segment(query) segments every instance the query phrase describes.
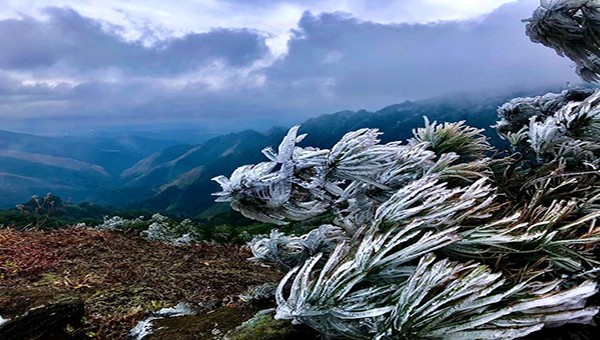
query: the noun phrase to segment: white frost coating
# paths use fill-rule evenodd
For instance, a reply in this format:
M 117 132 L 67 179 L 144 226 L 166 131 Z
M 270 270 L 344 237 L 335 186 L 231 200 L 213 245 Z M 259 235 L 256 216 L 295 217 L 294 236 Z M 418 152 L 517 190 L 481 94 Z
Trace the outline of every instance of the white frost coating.
M 370 339 L 412 338 L 505 339 L 521 338 L 546 326 L 591 322 L 599 307 L 585 307 L 589 297 L 597 293 L 598 261 L 594 252 L 600 240 L 600 193 L 598 175 L 600 167 L 600 90 L 571 89 L 533 98 L 516 98 L 499 108 L 498 134 L 511 143 L 513 153 L 491 159 L 484 157 L 492 149 L 478 129 L 465 126 L 463 122 L 439 124 L 426 120 L 424 128 L 415 129 L 407 143 L 393 142 L 381 145 L 377 129 L 362 129 L 345 134 L 330 150 L 296 146 L 304 136 L 298 136 L 299 126 L 291 128 L 276 151 L 271 148 L 263 150 L 269 161 L 236 169 L 229 178 L 220 176 L 213 179 L 221 185 L 218 201 L 227 202 L 246 217 L 275 224 L 307 220 L 326 213 L 334 215 L 333 226 L 326 225 L 303 236 L 288 236 L 275 229 L 268 238 L 252 240 L 254 260 L 279 265 L 289 270 L 275 290 L 276 318 L 307 324 L 329 338 Z M 585 81 L 600 81 L 600 0 L 543 0 L 526 27 L 531 40 L 548 46 L 577 63 L 577 72 Z
M 8 322 L 9 321 L 11 320 L 9 319 L 4 319 L 1 315 L 0 317 L 0 326 Z
M 498 110 L 498 114 L 500 119 L 494 126 L 500 135 L 505 137 L 508 132 L 516 133 L 523 127 L 529 123 L 531 117 L 537 117 L 542 120 L 549 116 L 553 116 L 556 112 L 570 102 L 580 102 L 591 96 L 595 91 L 591 89 L 573 88 L 561 92 L 557 94 L 553 93 L 549 93 L 541 96 L 521 98 L 522 97 L 515 98 L 501 106 Z
M 176 306 L 167 308 L 160 309 L 159 311 L 153 312 L 151 316 L 139 322 L 134 328 L 130 330 L 128 336 L 137 339 L 135 340 L 140 340 L 149 335 L 153 333 L 153 321 L 159 319 L 167 317 L 177 317 L 182 316 L 193 315 L 196 313 L 190 304 L 183 302 L 179 302 Z
M 589 249 L 600 240 L 600 230 L 592 223 L 600 217 L 593 193 L 589 198 L 591 210 L 582 215 L 577 198 L 540 203 L 536 199 L 512 202 L 496 186 L 498 182 L 488 177 L 492 170 L 483 154 L 490 148 L 478 130 L 460 123 L 440 124 L 426 122 L 426 127 L 413 130 L 414 137 L 405 144 L 395 142 L 380 144 L 378 130 L 364 129 L 348 133 L 329 150 L 296 147 L 298 127 L 290 130 L 277 151 L 265 149 L 269 162 L 239 167 L 229 178 L 221 176 L 214 179 L 223 187 L 218 196 L 249 217 L 279 224 L 292 220 L 305 220 L 326 211 L 334 214 L 333 224 L 325 224 L 302 236 L 287 235 L 274 229 L 268 238 L 255 238 L 250 244 L 256 261 L 279 265 L 288 271 L 276 289 L 276 318 L 307 324 L 329 338 L 386 339 L 398 335 L 413 338 L 518 338 L 547 326 L 589 322 L 598 311 L 597 307 L 585 307 L 587 299 L 598 290 L 595 282 L 572 280 L 582 273 L 585 278 L 597 277 L 589 266 L 597 261 Z M 514 100 L 500 109 L 502 120 L 497 126 L 501 135 L 518 134 L 510 137 L 516 147 L 529 148 L 528 154 L 550 159 L 561 158 L 552 164 L 565 165 L 565 159 L 579 167 L 598 159 L 592 146 L 600 136 L 597 124 L 600 91 L 569 90 L 560 94 Z M 544 279 L 535 275 L 548 268 L 557 274 Z M 509 172 L 495 172 L 500 177 Z M 577 183 L 567 178 L 565 184 Z M 511 161 L 495 159 L 499 163 Z
M 542 0 L 541 5 L 533 14 L 531 18 L 526 20 L 527 24 L 526 33 L 533 42 L 540 43 L 555 50 L 559 55 L 567 57 L 576 63 L 576 72 L 586 81 L 591 82 L 600 81 L 600 1 L 596 0 Z
M 151 241 L 156 241 L 173 244 L 179 246 L 184 246 L 199 242 L 196 231 L 197 226 L 192 220 L 188 219 L 178 222 L 165 216 L 155 213 L 150 219 L 146 219 L 142 216 L 135 219 L 125 219 L 119 216 L 109 217 L 105 215 L 103 223 L 95 227 L 98 229 L 106 229 L 124 231 L 142 226 L 147 225 L 147 228 L 141 232 L 141 236 Z
M 597 166 L 600 160 L 600 90 L 578 89 L 570 89 L 558 94 L 547 94 L 543 96 L 528 98 L 516 98 L 500 107 L 498 113 L 501 119 L 495 126 L 500 136 L 508 140 L 514 147 L 526 154 L 530 149 L 540 160 L 551 162 L 560 159 L 572 163 L 582 163 L 586 162 L 593 168 Z
M 299 237 L 285 235 L 277 230 L 273 230 L 268 238 L 256 237 L 249 244 L 254 255 L 250 260 L 262 262 L 269 262 L 288 270 L 297 265 L 303 262 L 309 257 L 321 252 L 326 253 L 330 253 L 335 247 L 337 243 L 348 239 L 342 228 L 330 225 L 323 225 L 318 228 L 306 234 Z
M 437 173 L 444 177 L 484 177 L 480 172 L 485 166 L 486 158 L 481 154 L 490 147 L 480 130 L 466 126 L 462 123 L 438 125 L 427 121 L 427 128 L 414 131 L 416 137 L 408 141 L 407 146 L 397 142 L 381 144 L 379 138 L 381 134 L 377 129 L 362 129 L 347 133 L 330 150 L 295 146 L 303 137 L 297 135 L 299 127 L 293 127 L 283 139 L 276 153 L 271 147 L 262 150 L 270 161 L 239 167 L 229 177 L 219 176 L 212 179 L 221 185 L 222 191 L 215 194 L 220 202 L 230 202 L 233 209 L 252 219 L 275 224 L 286 224 L 290 221 L 303 221 L 322 214 L 333 209 L 338 213 L 342 226 L 350 234 L 354 234 L 356 225 L 371 220 L 376 207 L 405 185 L 428 174 Z M 454 167 L 459 157 L 483 160 L 471 163 L 466 167 Z M 436 154 L 433 149 L 441 156 L 436 160 Z
M 137 340 L 140 340 L 149 335 L 152 334 L 153 328 L 152 321 L 161 318 L 153 317 L 149 317 L 139 322 L 134 328 L 130 330 L 128 336 Z
M 161 309 L 157 312 L 156 311 L 156 315 L 166 317 L 171 317 L 184 316 L 193 315 L 196 313 L 192 306 L 189 303 L 181 302 L 174 307 L 165 308 Z

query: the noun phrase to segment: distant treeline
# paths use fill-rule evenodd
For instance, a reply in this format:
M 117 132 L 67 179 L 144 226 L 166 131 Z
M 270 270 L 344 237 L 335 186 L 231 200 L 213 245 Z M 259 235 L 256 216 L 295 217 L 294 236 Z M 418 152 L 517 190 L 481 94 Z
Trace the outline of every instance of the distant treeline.
M 125 225 L 116 231 L 143 235 L 154 221 L 152 217 L 156 212 L 146 210 L 122 209 L 85 202 L 76 204 L 51 194 L 43 196 L 33 196 L 30 200 L 11 209 L 0 210 L 0 228 L 12 228 L 21 230 L 34 229 L 54 229 L 72 226 L 99 227 L 104 229 L 110 219 L 115 216 L 134 222 Z M 173 226 L 170 231 L 181 234 L 190 233 L 194 235 L 196 241 L 222 242 L 244 244 L 256 236 L 268 234 L 274 225 L 257 222 L 246 218 L 227 207 L 222 207 L 209 214 L 205 213 L 196 217 L 184 219 L 161 212 L 166 218 L 165 227 Z M 331 216 L 325 216 L 316 221 L 305 222 L 287 225 L 279 229 L 288 233 L 300 235 L 312 229 L 316 223 L 331 223 Z M 182 225 L 186 225 L 186 230 L 178 230 Z M 183 235 L 172 235 L 175 237 Z

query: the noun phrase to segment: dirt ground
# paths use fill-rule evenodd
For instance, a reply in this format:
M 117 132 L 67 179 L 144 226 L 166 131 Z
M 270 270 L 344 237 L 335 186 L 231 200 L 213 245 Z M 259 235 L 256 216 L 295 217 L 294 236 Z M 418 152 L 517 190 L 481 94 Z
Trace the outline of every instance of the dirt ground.
M 282 276 L 278 271 L 253 264 L 246 259 L 251 255 L 246 247 L 218 244 L 203 244 L 191 246 L 174 246 L 145 240 L 133 235 L 79 228 L 69 228 L 53 231 L 29 231 L 23 232 L 0 228 L 0 315 L 6 319 L 20 314 L 32 307 L 66 297 L 82 299 L 85 306 L 85 317 L 81 329 L 70 330 L 75 334 L 83 334 L 87 337 L 116 339 L 125 337 L 128 330 L 144 317 L 145 311 L 173 306 L 182 300 L 196 305 L 201 310 L 210 310 L 223 306 L 234 306 L 239 303 L 238 295 L 249 287 L 267 282 L 277 282 Z

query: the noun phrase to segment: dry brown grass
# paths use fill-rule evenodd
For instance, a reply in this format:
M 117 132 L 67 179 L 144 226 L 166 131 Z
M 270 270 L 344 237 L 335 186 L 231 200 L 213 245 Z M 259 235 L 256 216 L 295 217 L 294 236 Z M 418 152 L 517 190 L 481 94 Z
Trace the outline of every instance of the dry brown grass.
M 252 285 L 278 281 L 281 273 L 249 263 L 246 259 L 251 255 L 245 247 L 219 244 L 204 244 L 182 247 L 147 241 L 132 235 L 87 229 L 69 228 L 52 231 L 30 231 L 22 232 L 6 229 L 0 230 L 0 315 L 9 316 L 17 314 L 28 308 L 64 295 L 80 297 L 86 301 L 86 332 L 91 336 L 114 338 L 124 337 L 126 331 L 142 318 L 145 310 L 171 306 L 180 301 L 186 301 L 203 306 L 213 306 L 236 303 L 237 295 Z

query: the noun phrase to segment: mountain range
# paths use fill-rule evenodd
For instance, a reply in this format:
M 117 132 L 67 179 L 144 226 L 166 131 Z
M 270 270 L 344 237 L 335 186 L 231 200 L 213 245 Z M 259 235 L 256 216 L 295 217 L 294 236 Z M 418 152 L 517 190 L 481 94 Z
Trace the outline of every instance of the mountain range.
M 143 192 L 147 198 L 137 201 L 136 207 L 169 212 L 174 214 L 195 215 L 211 207 L 215 198 L 210 194 L 219 190 L 218 185 L 209 179 L 222 174 L 229 175 L 238 166 L 260 162 L 266 160 L 260 151 L 267 146 L 277 147 L 288 128 L 274 127 L 266 132 L 248 130 L 215 137 L 199 145 L 177 145 L 162 150 L 144 159 L 122 173 L 123 190 L 138 193 Z M 383 132 L 382 141 L 404 140 L 412 136 L 412 129 L 423 125 L 423 116 L 428 116 L 429 120 L 446 121 L 466 120 L 469 125 L 486 129 L 486 133 L 492 143 L 498 145 L 503 143 L 490 126 L 497 120 L 496 108 L 519 93 L 510 95 L 486 97 L 478 95 L 454 95 L 392 105 L 374 112 L 364 110 L 354 111 L 343 111 L 310 119 L 302 123 L 300 131 L 309 134 L 301 144 L 324 148 L 329 148 L 347 132 L 366 127 L 376 128 Z M 104 203 L 112 203 L 106 197 Z
M 76 201 L 93 200 L 94 194 L 117 189 L 120 184 L 119 177 L 122 171 L 151 154 L 173 144 L 173 142 L 131 136 L 108 138 L 50 137 L 0 131 L 0 182 L 0 208 L 13 207 L 16 203 L 27 201 L 31 195 L 43 195 L 49 192 Z
M 210 194 L 219 190 L 219 186 L 210 179 L 220 174 L 229 175 L 238 166 L 265 161 L 260 151 L 267 146 L 276 147 L 288 129 L 283 127 L 273 127 L 264 132 L 249 130 L 217 136 L 198 144 L 179 144 L 175 142 L 141 137 L 44 137 L 0 131 L 0 178 L 0 207 L 9 207 L 25 200 L 33 194 L 44 194 L 48 192 L 77 201 L 84 201 L 120 207 L 140 208 L 183 216 L 195 216 L 214 205 L 214 197 Z M 500 146 L 502 142 L 490 126 L 496 122 L 496 108 L 511 98 L 532 93 L 512 93 L 503 95 L 457 94 L 416 101 L 409 101 L 389 106 L 377 111 L 342 111 L 309 119 L 301 124 L 301 132 L 309 134 L 301 144 L 328 149 L 347 132 L 366 127 L 378 129 L 383 132 L 382 141 L 404 140 L 412 136 L 412 129 L 423 125 L 423 115 L 431 120 L 444 121 L 465 120 L 469 125 L 485 129 L 492 143 Z

